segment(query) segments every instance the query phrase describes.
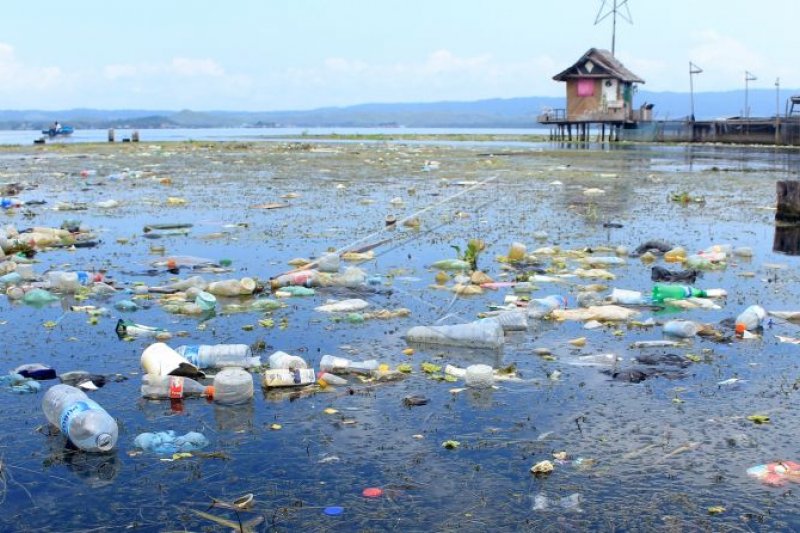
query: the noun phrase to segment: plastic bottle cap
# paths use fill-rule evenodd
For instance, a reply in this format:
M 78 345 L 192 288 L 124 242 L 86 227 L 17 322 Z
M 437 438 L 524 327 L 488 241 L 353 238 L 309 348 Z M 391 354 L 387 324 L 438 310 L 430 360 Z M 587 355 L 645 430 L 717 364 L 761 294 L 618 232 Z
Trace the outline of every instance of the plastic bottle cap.
M 344 509 L 340 506 L 329 506 L 331 507 L 326 507 L 324 510 L 324 514 L 328 515 L 329 516 L 338 516 L 342 514 Z
M 364 489 L 362 493 L 363 496 L 369 498 L 376 498 L 381 497 L 383 493 L 382 489 L 375 487 L 370 487 Z
M 167 262 L 167 269 L 170 270 L 177 268 L 177 262 L 173 259 L 169 259 Z
M 745 324 L 741 323 L 737 323 L 735 326 L 735 333 L 738 335 L 743 335 L 746 330 L 746 328 Z
M 205 391 L 205 396 L 209 398 L 213 398 L 214 396 L 215 390 L 213 385 L 211 386 L 206 386 Z

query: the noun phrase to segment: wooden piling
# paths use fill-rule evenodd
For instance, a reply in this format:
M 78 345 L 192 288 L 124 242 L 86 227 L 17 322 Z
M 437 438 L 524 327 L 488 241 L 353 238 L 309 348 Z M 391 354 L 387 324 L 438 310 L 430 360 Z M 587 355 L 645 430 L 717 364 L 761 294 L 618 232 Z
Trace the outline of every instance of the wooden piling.
M 139 134 L 138 130 L 134 130 L 131 135 L 131 140 L 132 142 L 137 143 L 139 142 Z
M 795 180 L 789 181 L 777 181 L 776 186 L 777 209 L 775 216 L 775 221 L 780 224 L 785 225 L 800 225 L 800 181 Z
M 108 130 L 108 142 L 113 143 L 115 139 L 114 138 L 115 133 L 113 128 L 112 128 Z

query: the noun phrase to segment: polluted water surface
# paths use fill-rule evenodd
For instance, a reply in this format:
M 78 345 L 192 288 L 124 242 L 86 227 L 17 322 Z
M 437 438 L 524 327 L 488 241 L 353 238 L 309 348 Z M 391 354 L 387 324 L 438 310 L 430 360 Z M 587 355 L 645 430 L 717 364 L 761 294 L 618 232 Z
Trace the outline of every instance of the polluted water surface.
M 796 175 L 800 153 L 755 147 L 515 144 L 303 141 L 94 145 L 2 149 L 2 351 L 0 469 L 3 530 L 91 530 L 109 525 L 140 530 L 517 530 L 616 529 L 796 530 L 800 525 L 794 490 L 798 412 L 797 241 L 774 229 L 775 183 Z M 91 412 L 94 401 L 116 421 L 100 452 L 74 446 L 82 412 Z M 42 403 L 48 390 L 62 381 L 83 390 L 90 400 L 47 421 Z M 195 346 L 238 345 L 223 351 Z

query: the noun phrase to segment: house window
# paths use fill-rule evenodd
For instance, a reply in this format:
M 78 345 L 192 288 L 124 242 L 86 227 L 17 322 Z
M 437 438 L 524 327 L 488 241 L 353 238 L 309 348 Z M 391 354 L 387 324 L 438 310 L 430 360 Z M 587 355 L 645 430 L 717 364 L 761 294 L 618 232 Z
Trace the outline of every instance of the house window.
M 589 97 L 594 95 L 594 88 L 595 84 L 593 79 L 578 79 L 577 84 L 577 96 L 582 97 Z

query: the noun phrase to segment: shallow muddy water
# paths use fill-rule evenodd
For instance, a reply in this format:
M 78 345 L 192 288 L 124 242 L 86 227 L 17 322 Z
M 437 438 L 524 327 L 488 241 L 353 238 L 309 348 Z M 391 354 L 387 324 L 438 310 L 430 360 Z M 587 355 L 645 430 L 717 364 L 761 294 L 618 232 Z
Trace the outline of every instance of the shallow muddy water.
M 1 527 L 5 530 L 229 530 L 190 511 L 198 509 L 235 521 L 237 514 L 208 505 L 252 492 L 256 504 L 240 520 L 264 519 L 254 530 L 355 531 L 788 530 L 800 527 L 794 486 L 767 486 L 745 474 L 748 467 L 779 460 L 797 460 L 799 346 L 780 342 L 777 336 L 798 337 L 797 326 L 775 318 L 758 339 L 740 340 L 721 322 L 757 302 L 768 310 L 799 310 L 798 257 L 773 251 L 775 181 L 796 178 L 800 152 L 751 147 L 630 145 L 577 147 L 551 144 L 300 143 L 182 143 L 9 148 L 0 153 L 0 182 L 29 184 L 18 198 L 47 202 L 1 214 L 3 224 L 58 227 L 66 220 L 78 220 L 99 235 L 98 247 L 41 251 L 34 270 L 103 270 L 122 290 L 106 299 L 64 300 L 40 309 L 0 299 L 2 360 L 8 372 L 23 363 L 42 362 L 61 372 L 78 369 L 125 378 L 89 394 L 118 420 L 121 435 L 115 453 L 100 456 L 68 451 L 61 436 L 48 434 L 39 394 L 15 394 L 0 388 Z M 403 335 L 410 326 L 471 321 L 513 292 L 506 288 L 466 297 L 435 288 L 431 262 L 454 258 L 472 237 L 486 241 L 477 265 L 496 281 L 514 279 L 499 260 L 514 242 L 524 243 L 529 253 L 540 247 L 580 250 L 624 246 L 631 250 L 648 240 L 665 240 L 692 253 L 718 243 L 752 247 L 752 259 L 729 258 L 727 268 L 703 273 L 694 286 L 728 290 L 716 310 L 642 309 L 636 320 L 656 319 L 653 328 L 618 324 L 587 331 L 580 322 L 531 320 L 528 331 L 507 333 L 502 352 L 424 346 L 408 356 Z M 290 394 L 257 391 L 252 403 L 227 408 L 200 400 L 185 400 L 181 406 L 139 399 L 140 355 L 153 339 L 120 340 L 114 330 L 119 317 L 171 331 L 170 345 L 232 342 L 258 345 L 263 361 L 276 349 L 302 356 L 316 368 L 323 353 L 413 367 L 403 381 L 388 383 L 351 381 L 351 387 Z M 209 281 L 249 276 L 264 281 L 290 269 L 289 260 L 380 242 L 373 259 L 358 264 L 376 283 L 354 291 L 321 289 L 312 297 L 285 299 L 286 306 L 270 313 L 219 314 L 207 319 L 165 313 L 154 294 L 134 313 L 119 313 L 113 306 L 136 282 L 157 286 L 195 272 L 145 274 L 155 259 L 185 255 L 231 261 L 230 272 L 202 275 Z M 622 358 L 619 369 L 642 368 L 633 358 L 644 355 L 689 354 L 689 364 L 637 383 L 613 380 L 598 367 L 572 365 L 579 356 L 612 353 Z M 625 264 L 611 269 L 616 280 L 568 278 L 562 283 L 538 283 L 532 297 L 562 293 L 574 308 L 580 287 L 596 282 L 613 287 L 651 292 L 650 265 L 628 256 Z M 203 432 L 216 455 L 175 460 L 136 450 L 132 441 L 143 431 Z M 464 383 L 431 379 L 421 363 L 516 365 L 519 380 L 498 381 L 494 389 L 462 389 Z M 632 342 L 663 339 L 660 322 L 678 317 L 713 325 L 726 337 L 719 343 L 700 336 L 678 348 L 634 349 Z M 313 310 L 330 298 L 362 297 L 375 309 L 411 309 L 411 317 L 350 323 Z M 193 223 L 189 234 L 144 238 L 145 224 Z M 542 268 L 568 273 L 581 265 L 577 259 L 540 256 Z M 562 451 L 568 455 L 547 477 L 533 476 L 531 466 Z M 73 304 L 102 306 L 110 310 L 93 324 L 86 313 L 70 311 Z M 417 213 L 420 228 L 385 227 L 389 213 L 399 220 Z M 404 396 L 427 396 L 428 405 L 405 407 Z M 705 201 L 681 204 L 669 198 L 682 192 Z M 55 210 L 59 202 L 86 205 L 78 211 Z M 382 497 L 361 496 L 366 487 L 381 487 Z M 95 202 L 115 199 L 121 206 L 103 210 Z M 746 417 L 767 414 L 770 423 L 757 425 Z M 271 202 L 290 204 L 277 210 L 252 207 Z M 338 517 L 323 513 L 331 505 L 344 508 Z M 734 376 L 745 381 L 733 386 L 717 384 Z M 455 450 L 441 446 L 450 439 L 461 443 Z M 586 336 L 582 349 L 567 341 Z

